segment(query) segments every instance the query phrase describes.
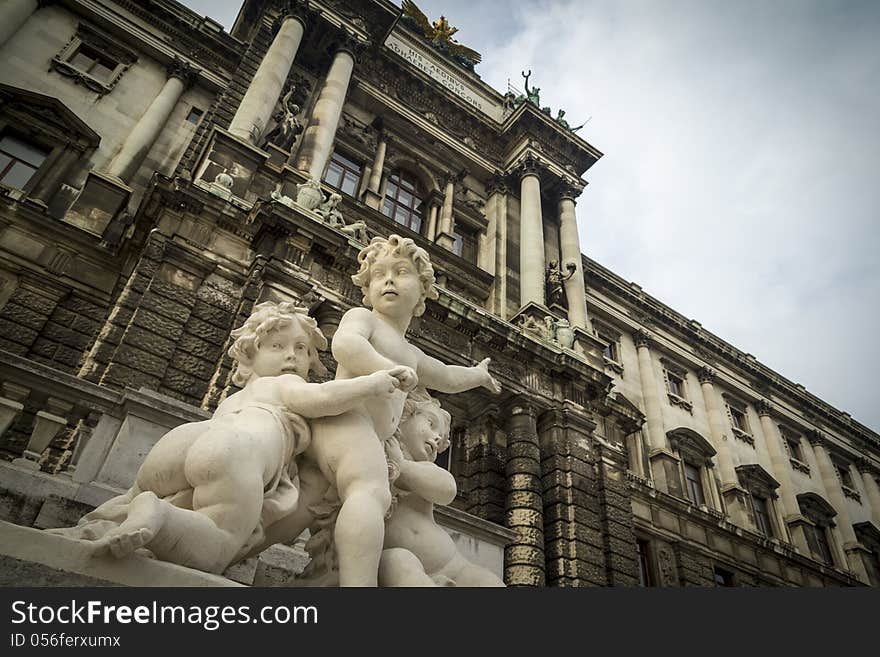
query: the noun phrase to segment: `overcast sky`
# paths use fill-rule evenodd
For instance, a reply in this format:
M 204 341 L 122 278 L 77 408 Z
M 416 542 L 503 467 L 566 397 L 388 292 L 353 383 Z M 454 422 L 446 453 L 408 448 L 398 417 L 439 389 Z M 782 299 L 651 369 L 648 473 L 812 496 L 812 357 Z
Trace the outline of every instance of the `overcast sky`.
M 565 109 L 573 126 L 591 118 L 579 134 L 606 155 L 584 176 L 590 184 L 576 206 L 583 252 L 729 342 L 875 430 L 880 430 L 880 257 L 880 2 L 833 2 L 829 0 L 648 0 L 536 0 L 505 3 L 469 0 L 417 0 L 432 21 L 442 13 L 460 30 L 455 39 L 483 53 L 477 72 L 493 87 L 505 92 L 508 80 L 522 88 L 521 70 L 532 70 L 531 84 L 541 88 L 542 105 Z M 230 27 L 241 2 L 187 0 L 186 4 Z

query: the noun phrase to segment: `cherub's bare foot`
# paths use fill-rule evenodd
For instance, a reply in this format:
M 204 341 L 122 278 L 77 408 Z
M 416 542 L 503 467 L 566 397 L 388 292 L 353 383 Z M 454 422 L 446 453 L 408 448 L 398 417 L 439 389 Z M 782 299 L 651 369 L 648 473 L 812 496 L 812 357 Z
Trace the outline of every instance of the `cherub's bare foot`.
M 142 492 L 132 501 L 127 519 L 117 528 L 110 531 L 94 543 L 93 549 L 95 555 L 110 555 L 120 558 L 144 548 L 156 536 L 164 521 L 163 503 L 153 492 Z

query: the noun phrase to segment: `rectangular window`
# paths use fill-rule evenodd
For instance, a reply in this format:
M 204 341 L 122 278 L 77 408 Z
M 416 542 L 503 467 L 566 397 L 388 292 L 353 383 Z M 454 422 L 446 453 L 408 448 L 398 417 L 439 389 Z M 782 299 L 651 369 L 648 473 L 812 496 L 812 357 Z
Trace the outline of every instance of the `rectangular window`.
M 23 189 L 43 163 L 50 151 L 12 135 L 7 134 L 0 137 L 0 183 L 18 189 Z
M 769 538 L 773 536 L 772 527 L 770 519 L 769 504 L 767 498 L 754 495 L 752 497 L 756 526 L 759 532 Z
M 646 587 L 654 586 L 654 582 L 652 577 L 650 565 L 650 545 L 648 541 L 640 539 L 636 539 L 639 565 L 639 586 Z
M 700 468 L 699 468 L 685 461 L 684 466 L 686 485 L 686 490 L 688 497 L 693 504 L 697 506 L 705 506 L 705 499 L 701 476 Z
M 338 189 L 349 196 L 356 196 L 360 182 L 362 173 L 362 166 L 338 152 L 334 152 L 330 160 L 324 180 L 330 185 Z
M 667 388 L 668 392 L 680 398 L 684 398 L 684 382 L 681 376 L 668 370 L 666 374 L 667 378 Z
M 68 60 L 69 64 L 79 71 L 86 74 L 103 83 L 109 83 L 119 63 L 97 49 L 82 43 Z
M 835 466 L 842 485 L 848 488 L 854 489 L 854 485 L 849 467 L 843 464 L 837 463 Z
M 784 443 L 791 458 L 799 461 L 804 462 L 803 454 L 800 443 L 800 438 L 787 430 L 780 428 Z
M 203 110 L 202 110 L 193 106 L 187 116 L 187 121 L 193 124 L 198 124 L 203 114 Z
M 453 234 L 454 241 L 453 248 L 453 252 L 468 262 L 476 264 L 477 256 L 477 239 L 473 232 L 459 226 L 455 226 Z
M 611 361 L 615 362 L 619 362 L 618 349 L 617 343 L 611 339 L 606 336 L 600 335 L 600 339 L 608 343 L 603 352 L 604 357 Z
M 733 573 L 717 566 L 714 566 L 714 579 L 716 587 L 733 587 L 735 586 Z
M 833 566 L 834 562 L 830 546 L 827 535 L 827 528 L 815 525 L 805 525 L 805 531 L 810 549 L 817 558 L 828 566 Z
M 732 427 L 746 434 L 750 434 L 750 432 L 745 405 L 732 401 L 728 401 L 727 405 L 731 421 Z

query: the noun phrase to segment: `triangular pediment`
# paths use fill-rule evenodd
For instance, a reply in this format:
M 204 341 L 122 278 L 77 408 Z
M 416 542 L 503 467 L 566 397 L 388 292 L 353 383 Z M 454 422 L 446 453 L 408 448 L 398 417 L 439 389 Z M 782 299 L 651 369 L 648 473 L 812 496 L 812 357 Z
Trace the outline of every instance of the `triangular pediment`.
M 38 132 L 51 139 L 77 142 L 84 148 L 96 147 L 100 141 L 100 136 L 62 102 L 56 98 L 36 92 L 0 83 L 0 113 L 9 117 L 11 125 Z

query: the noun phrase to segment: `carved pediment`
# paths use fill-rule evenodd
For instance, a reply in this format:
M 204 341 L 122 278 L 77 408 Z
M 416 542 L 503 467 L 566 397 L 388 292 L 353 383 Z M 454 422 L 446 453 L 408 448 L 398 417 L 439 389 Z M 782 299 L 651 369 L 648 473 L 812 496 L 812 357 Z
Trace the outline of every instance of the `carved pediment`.
M 700 462 L 704 462 L 709 465 L 712 457 L 716 455 L 716 450 L 705 438 L 695 431 L 686 427 L 678 427 L 667 432 L 667 436 L 672 446 L 682 454 Z
M 810 492 L 807 492 L 797 495 L 797 500 L 802 513 L 806 517 L 820 525 L 833 524 L 832 520 L 838 513 L 831 504 L 818 494 Z
M 0 113 L 8 117 L 12 125 L 27 132 L 39 134 L 52 141 L 71 142 L 82 150 L 96 147 L 100 141 L 100 136 L 63 103 L 57 98 L 0 83 Z
M 873 551 L 880 551 L 880 529 L 872 521 L 856 522 L 853 526 L 857 539 L 863 546 Z
M 740 482 L 746 490 L 762 495 L 776 497 L 775 491 L 780 485 L 763 467 L 758 464 L 746 464 L 735 467 L 735 469 Z

